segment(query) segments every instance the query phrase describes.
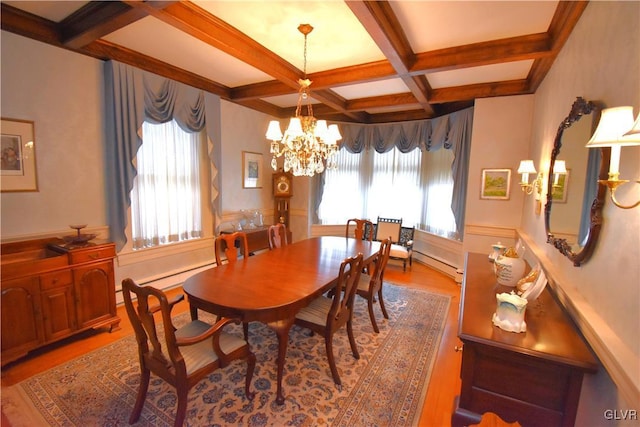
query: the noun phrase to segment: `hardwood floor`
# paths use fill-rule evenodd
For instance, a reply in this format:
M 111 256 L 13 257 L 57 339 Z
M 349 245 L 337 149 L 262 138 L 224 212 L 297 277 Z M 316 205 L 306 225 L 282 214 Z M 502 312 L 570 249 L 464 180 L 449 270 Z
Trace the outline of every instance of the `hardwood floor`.
M 454 397 L 458 394 L 460 387 L 460 375 L 461 353 L 454 349 L 461 344 L 457 337 L 458 317 L 460 298 L 460 286 L 451 278 L 420 263 L 414 262 L 412 267 L 403 272 L 401 264 L 390 261 L 385 272 L 385 280 L 393 283 L 427 290 L 438 293 L 452 296 L 448 317 L 420 419 L 420 426 L 449 426 Z M 7 365 L 2 369 L 1 386 L 9 386 L 20 381 L 133 333 L 123 306 L 119 306 L 118 313 L 122 320 L 121 330 L 111 333 L 103 331 L 92 331 L 64 340 L 32 353 L 20 360 Z M 492 414 L 487 414 L 480 425 L 487 427 L 508 425 Z M 188 304 L 185 300 L 174 307 L 174 314 L 188 310 Z M 170 297 L 182 291 L 180 287 L 167 292 Z M 3 414 L 2 426 L 10 426 Z

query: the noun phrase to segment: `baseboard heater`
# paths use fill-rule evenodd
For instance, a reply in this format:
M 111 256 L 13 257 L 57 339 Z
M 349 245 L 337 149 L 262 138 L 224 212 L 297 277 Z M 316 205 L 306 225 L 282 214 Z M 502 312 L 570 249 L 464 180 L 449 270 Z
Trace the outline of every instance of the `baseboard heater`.
M 153 284 L 153 287 L 165 291 L 169 290 L 178 286 L 182 285 L 187 278 L 198 272 L 214 267 L 217 263 L 213 262 L 196 267 L 189 268 L 185 270 L 182 270 L 156 277 L 143 280 L 137 283 L 142 286 Z M 116 291 L 116 300 L 117 304 L 123 304 L 122 290 L 120 286 Z
M 445 274 L 454 279 L 459 283 L 458 280 L 459 276 L 461 276 L 462 269 L 454 264 L 450 261 L 440 258 L 434 255 L 416 251 L 414 249 L 413 255 L 415 259 L 424 264 L 432 268 Z

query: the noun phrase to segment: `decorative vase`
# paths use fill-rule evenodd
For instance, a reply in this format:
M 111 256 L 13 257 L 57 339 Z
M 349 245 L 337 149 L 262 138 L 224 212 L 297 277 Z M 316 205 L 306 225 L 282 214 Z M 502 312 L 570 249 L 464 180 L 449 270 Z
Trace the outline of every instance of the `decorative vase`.
M 526 331 L 525 313 L 528 300 L 512 293 L 501 293 L 496 295 L 497 304 L 496 311 L 493 316 L 492 320 L 493 324 L 506 331 L 520 333 Z
M 514 248 L 509 248 L 505 253 L 497 257 L 494 262 L 494 271 L 496 275 L 498 283 L 502 285 L 514 287 L 524 274 L 526 265 L 525 261 L 518 257 Z
M 497 257 L 503 254 L 504 250 L 505 250 L 505 246 L 502 245 L 501 242 L 498 242 L 492 245 L 492 251 L 489 255 L 489 258 L 490 262 L 494 262 Z

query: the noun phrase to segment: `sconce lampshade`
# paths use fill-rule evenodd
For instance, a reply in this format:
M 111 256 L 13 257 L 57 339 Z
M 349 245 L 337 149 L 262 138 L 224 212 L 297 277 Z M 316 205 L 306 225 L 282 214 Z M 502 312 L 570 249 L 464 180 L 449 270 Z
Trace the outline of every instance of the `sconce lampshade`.
M 634 135 L 640 135 L 640 113 L 639 113 L 632 128 L 629 132 L 625 133 L 624 136 L 626 137 Z
M 598 126 L 592 137 L 585 147 L 589 148 L 640 145 L 640 133 L 624 136 L 634 128 L 633 107 L 629 106 L 623 106 L 621 107 L 609 108 L 603 110 Z
M 529 174 L 530 173 L 535 174 L 536 170 L 534 165 L 533 160 L 521 160 L 517 173 L 521 174 L 525 173 Z
M 632 128 L 634 128 L 633 107 L 629 106 L 623 106 L 603 110 L 598 126 L 591 139 L 585 147 L 590 148 L 611 147 L 611 153 L 609 171 L 609 180 L 618 180 L 619 168 L 621 149 L 622 146 L 631 146 L 640 145 L 640 133 L 627 135 Z
M 553 173 L 556 174 L 565 174 L 567 173 L 566 166 L 566 162 L 563 160 L 556 160 L 554 164 Z

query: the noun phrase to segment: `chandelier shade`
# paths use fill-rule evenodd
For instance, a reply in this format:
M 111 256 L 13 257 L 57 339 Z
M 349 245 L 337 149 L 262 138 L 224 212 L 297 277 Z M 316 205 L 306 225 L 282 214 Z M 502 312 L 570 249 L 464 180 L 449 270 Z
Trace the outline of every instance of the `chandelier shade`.
M 271 165 L 274 170 L 278 169 L 277 158 L 284 157 L 284 163 L 283 168 L 286 173 L 290 171 L 296 176 L 312 176 L 317 173 L 321 173 L 326 169 L 332 169 L 336 167 L 335 157 L 339 148 L 337 143 L 342 137 L 336 124 L 327 125 L 326 120 L 318 120 L 314 117 L 309 92 L 309 87 L 312 82 L 306 78 L 307 48 L 307 36 L 314 28 L 308 24 L 302 24 L 297 28 L 304 36 L 304 78 L 297 80 L 300 86 L 295 116 L 290 119 L 288 127 L 283 135 L 280 127 L 280 123 L 276 120 L 270 122 L 265 137 L 271 141 L 270 151 L 272 155 Z M 306 115 L 302 115 L 303 103 L 306 107 Z

